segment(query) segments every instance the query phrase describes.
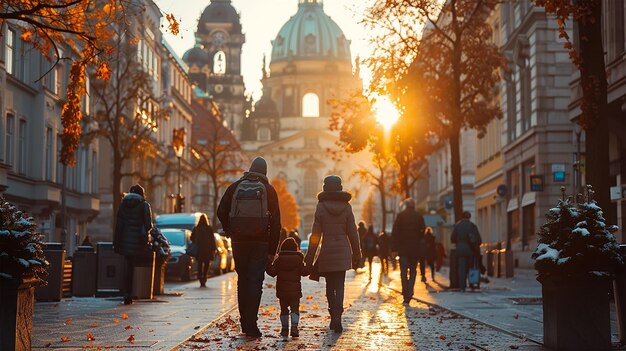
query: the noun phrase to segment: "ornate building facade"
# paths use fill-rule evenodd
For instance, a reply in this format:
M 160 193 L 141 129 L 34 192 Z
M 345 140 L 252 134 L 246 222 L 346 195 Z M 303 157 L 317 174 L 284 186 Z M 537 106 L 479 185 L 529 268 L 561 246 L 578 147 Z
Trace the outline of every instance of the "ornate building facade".
M 371 163 L 366 155 L 347 155 L 338 159 L 331 156 L 330 150 L 338 150 L 335 143 L 339 135 L 329 130 L 331 108 L 327 103 L 328 99 L 344 97 L 362 88 L 361 78 L 353 72 L 349 41 L 340 28 L 324 11 L 322 2 L 317 0 L 299 0 L 297 12 L 282 27 L 272 43 L 272 52 L 268 72 L 263 61 L 263 96 L 255 105 L 250 114 L 242 123 L 242 146 L 251 155 L 262 155 L 268 162 L 268 177 L 285 179 L 299 206 L 301 223 L 300 230 L 305 234 L 309 232 L 313 222 L 317 194 L 322 188 L 323 177 L 330 174 L 339 174 L 344 180 L 344 188 L 355 195 L 352 202 L 356 218 L 360 218 L 360 207 L 369 187 L 362 187 L 359 178 L 352 173 L 360 167 Z

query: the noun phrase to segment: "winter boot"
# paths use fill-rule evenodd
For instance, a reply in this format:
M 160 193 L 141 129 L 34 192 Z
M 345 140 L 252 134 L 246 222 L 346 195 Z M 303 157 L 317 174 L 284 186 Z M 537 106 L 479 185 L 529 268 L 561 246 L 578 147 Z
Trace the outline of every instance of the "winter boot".
M 328 310 L 330 317 L 330 322 L 329 329 L 334 330 L 336 326 L 336 321 L 335 312 L 333 308 L 329 308 Z
M 294 338 L 298 338 L 299 336 L 299 332 L 298 328 L 300 316 L 298 313 L 291 312 L 291 336 Z
M 332 329 L 337 333 L 341 333 L 343 330 L 341 319 L 343 308 L 342 307 L 338 308 L 334 308 L 333 314 L 332 315 L 334 318 L 334 325 L 331 319 L 331 325 L 332 323 L 335 327 L 330 329 Z
M 281 330 L 280 335 L 285 338 L 287 338 L 289 335 L 289 315 L 280 315 L 281 326 Z

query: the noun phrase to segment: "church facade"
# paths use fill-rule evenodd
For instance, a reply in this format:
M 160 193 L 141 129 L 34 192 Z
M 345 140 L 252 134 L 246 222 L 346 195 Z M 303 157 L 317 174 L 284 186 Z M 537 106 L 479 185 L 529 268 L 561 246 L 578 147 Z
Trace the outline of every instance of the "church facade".
M 261 155 L 268 161 L 268 178 L 281 178 L 285 180 L 299 207 L 301 233 L 308 234 L 312 226 L 316 204 L 316 195 L 322 188 L 323 179 L 326 175 L 337 174 L 344 178 L 344 189 L 354 194 L 352 204 L 357 221 L 361 215 L 361 207 L 369 189 L 353 173 L 360 167 L 368 165 L 370 160 L 366 154 L 349 155 L 338 153 L 339 149 L 336 144 L 338 133 L 329 130 L 331 107 L 326 103 L 329 99 L 346 97 L 362 89 L 362 81 L 353 67 L 349 41 L 341 29 L 324 11 L 322 0 L 298 0 L 297 11 L 282 27 L 272 42 L 272 51 L 268 66 L 263 58 L 263 95 L 247 113 L 236 116 L 234 126 L 242 146 L 251 157 Z M 207 63 L 206 67 L 198 65 L 197 70 L 209 70 L 207 86 L 211 87 L 211 58 L 215 63 L 215 54 L 205 48 L 213 44 L 206 44 L 200 52 L 194 48 L 185 55 L 192 70 L 196 53 Z M 213 24 L 199 24 L 198 31 L 202 28 L 213 28 L 214 33 L 222 28 Z M 205 12 L 217 3 L 230 5 L 230 1 L 213 0 Z M 229 28 L 237 28 L 239 34 L 242 28 L 235 25 Z M 216 94 L 219 107 L 224 108 Z M 190 71 L 190 75 L 194 80 L 194 73 Z M 207 38 L 213 38 L 209 32 Z M 209 95 L 215 91 L 208 90 Z

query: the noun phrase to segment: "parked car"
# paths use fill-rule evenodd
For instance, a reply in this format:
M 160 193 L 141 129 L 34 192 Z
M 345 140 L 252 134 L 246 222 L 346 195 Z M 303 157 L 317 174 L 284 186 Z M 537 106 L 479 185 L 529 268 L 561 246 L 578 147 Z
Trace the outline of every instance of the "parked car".
M 186 229 L 166 228 L 160 229 L 162 234 L 166 237 L 170 244 L 171 256 L 167 264 L 165 272 L 166 276 L 176 276 L 185 281 L 191 280 L 193 276 L 197 276 L 197 266 L 195 258 L 192 257 L 186 254 L 187 248 L 191 241 L 190 239 L 191 231 Z
M 229 265 L 228 262 L 228 258 L 229 254 L 227 249 L 222 238 L 218 233 L 214 233 L 215 238 L 217 246 L 217 253 L 211 265 L 210 270 L 210 274 L 215 275 L 220 275 L 224 273 L 228 272 Z
M 155 224 L 159 229 L 172 228 L 185 229 L 189 230 L 193 230 L 197 224 L 201 216 L 206 213 L 199 212 L 195 212 L 193 213 L 182 213 L 164 214 L 156 216 L 155 220 Z M 208 215 L 206 219 L 209 219 Z
M 300 249 L 303 254 L 306 254 L 308 250 L 309 246 L 309 240 L 302 240 L 300 244 Z
M 231 239 L 227 237 L 223 236 L 222 237 L 224 244 L 228 251 L 227 261 L 228 265 L 228 271 L 231 272 L 235 270 L 235 263 L 233 254 L 232 243 Z

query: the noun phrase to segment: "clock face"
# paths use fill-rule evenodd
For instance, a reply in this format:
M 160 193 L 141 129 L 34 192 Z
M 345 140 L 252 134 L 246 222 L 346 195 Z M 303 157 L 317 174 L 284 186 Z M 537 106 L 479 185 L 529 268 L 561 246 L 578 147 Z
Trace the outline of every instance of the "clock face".
M 211 36 L 211 42 L 216 46 L 220 46 L 224 44 L 225 40 L 225 36 L 224 32 L 218 31 Z

